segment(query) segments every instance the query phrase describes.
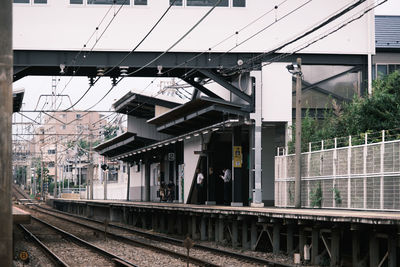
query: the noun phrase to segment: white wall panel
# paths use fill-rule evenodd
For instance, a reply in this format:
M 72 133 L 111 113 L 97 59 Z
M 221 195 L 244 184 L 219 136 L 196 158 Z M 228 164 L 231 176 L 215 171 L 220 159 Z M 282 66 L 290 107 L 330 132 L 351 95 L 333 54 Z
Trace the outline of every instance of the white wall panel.
M 273 63 L 262 67 L 262 117 L 264 122 L 287 122 L 291 121 L 292 111 L 292 75 L 286 70 L 286 65 L 290 63 Z
M 227 51 L 247 38 L 272 23 L 270 27 L 254 38 L 232 50 L 234 52 L 258 52 L 267 51 L 276 47 L 299 35 L 333 14 L 342 7 L 355 2 L 354 0 L 337 0 L 333 1 L 319 0 L 312 1 L 302 8 L 296 9 L 308 0 L 289 0 L 278 8 L 216 47 L 214 46 L 228 36 L 233 34 L 258 17 L 272 9 L 282 1 L 278 0 L 265 1 L 247 0 L 247 6 L 243 8 L 217 8 L 190 34 L 178 45 L 172 51 L 205 51 L 212 46 L 215 52 Z M 94 6 L 69 5 L 67 0 L 50 0 L 48 5 L 32 5 L 14 4 L 13 21 L 14 32 L 13 37 L 13 43 L 14 49 L 54 50 L 80 50 L 93 32 L 107 11 L 109 7 L 104 5 Z M 124 6 L 111 25 L 96 45 L 94 50 L 121 51 L 131 50 L 145 35 L 158 19 L 168 6 L 169 0 L 148 0 L 148 6 Z M 176 41 L 185 33 L 208 11 L 210 7 L 173 7 L 160 24 L 143 44 L 139 47 L 138 51 L 164 51 Z M 364 17 L 304 50 L 308 53 L 328 53 L 363 54 L 374 51 L 373 34 L 368 38 L 368 18 Z M 310 37 L 319 35 L 363 9 L 372 2 L 369 0 L 336 22 L 325 27 Z M 92 47 L 97 37 L 99 37 L 118 8 L 116 5 L 105 19 L 94 38 L 87 45 L 88 49 Z M 275 20 L 281 18 L 294 9 L 298 10 L 274 24 Z M 299 46 L 304 40 L 293 45 L 289 50 Z

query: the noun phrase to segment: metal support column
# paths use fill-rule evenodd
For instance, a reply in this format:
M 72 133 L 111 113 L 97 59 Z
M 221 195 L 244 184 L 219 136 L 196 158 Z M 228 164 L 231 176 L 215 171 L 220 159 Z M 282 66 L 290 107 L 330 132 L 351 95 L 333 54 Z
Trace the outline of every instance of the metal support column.
M 127 175 L 127 201 L 131 200 L 130 199 L 130 163 L 128 163 L 130 162 L 126 163 Z
M 214 223 L 214 230 L 215 228 L 214 233 L 215 241 L 217 244 L 220 240 L 219 239 L 219 222 L 218 218 L 215 218 Z
M 8 267 L 12 265 L 12 258 L 13 254 L 12 243 L 12 210 L 11 201 L 12 161 L 11 163 L 12 155 L 12 140 L 11 136 L 12 122 L 12 111 L 13 107 L 12 90 L 13 53 L 12 50 L 12 0 L 0 0 L 0 89 L 0 151 L 0 266 Z
M 176 217 L 171 214 L 168 214 L 168 234 L 172 234 L 174 233 L 175 219 Z
M 251 147 L 252 153 L 254 153 L 254 175 L 252 175 L 250 181 L 254 176 L 254 186 L 251 206 L 259 207 L 263 207 L 264 205 L 262 201 L 262 174 L 261 151 L 261 144 L 262 133 L 261 135 L 262 127 L 262 86 L 261 71 L 252 71 L 250 75 L 253 79 L 253 86 L 255 103 L 255 112 L 250 114 L 250 118 L 255 122 L 252 133 L 254 142 L 254 147 Z M 249 184 L 252 185 L 252 180 Z
M 232 187 L 232 201 L 231 205 L 234 206 L 243 206 L 242 193 L 242 164 L 243 160 L 240 161 L 242 162 L 235 162 L 238 160 L 238 156 L 235 157 L 235 153 L 239 154 L 239 150 L 234 150 L 240 148 L 240 151 L 242 151 L 241 140 L 242 126 L 238 126 L 233 128 L 232 145 L 232 160 L 233 164 Z
M 352 265 L 354 266 L 358 266 L 360 258 L 360 239 L 359 230 L 357 229 L 352 230 Z
M 302 226 L 300 226 L 299 229 L 299 249 L 300 257 L 303 261 L 304 257 L 304 247 L 306 243 L 306 239 L 305 232 Z
M 296 118 L 295 137 L 296 135 L 295 142 L 295 208 L 301 208 L 301 130 L 302 122 L 301 118 L 302 100 L 301 101 L 302 95 L 302 83 L 301 62 L 302 64 L 301 58 L 297 58 L 297 64 L 299 69 L 296 74 Z

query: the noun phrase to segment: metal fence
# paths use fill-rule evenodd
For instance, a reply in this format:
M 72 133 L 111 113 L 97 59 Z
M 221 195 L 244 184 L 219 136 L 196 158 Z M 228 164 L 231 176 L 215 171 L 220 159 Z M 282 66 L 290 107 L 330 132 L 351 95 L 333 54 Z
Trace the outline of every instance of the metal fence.
M 301 162 L 301 199 L 303 207 L 312 207 L 373 210 L 400 210 L 400 140 L 385 141 L 385 132 L 382 132 L 382 137 L 380 143 L 367 143 L 368 139 L 365 135 L 365 143 L 360 145 L 352 145 L 351 137 L 348 138 L 348 147 L 337 147 L 336 140 L 333 148 L 302 153 Z M 275 157 L 275 205 L 279 207 L 294 207 L 294 185 L 295 168 L 294 155 L 279 155 Z

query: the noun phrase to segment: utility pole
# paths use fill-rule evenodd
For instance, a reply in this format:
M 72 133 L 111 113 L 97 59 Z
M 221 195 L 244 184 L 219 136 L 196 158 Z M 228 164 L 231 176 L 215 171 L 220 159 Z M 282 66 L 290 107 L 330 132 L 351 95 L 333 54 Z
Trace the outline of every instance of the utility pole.
M 57 152 L 58 146 L 57 147 L 58 142 L 58 138 L 56 141 L 55 148 L 55 165 L 54 163 L 55 167 L 55 179 L 54 184 L 55 182 L 54 191 L 54 198 L 57 198 L 58 197 L 57 190 L 58 175 L 57 171 L 58 160 L 57 155 L 58 157 L 58 150 Z
M 1 246 L 0 253 L 0 266 L 10 267 L 12 264 L 13 249 L 12 244 L 12 212 L 11 197 L 12 163 L 12 111 L 13 107 L 12 90 L 13 55 L 12 48 L 12 0 L 0 0 L 0 89 L 0 151 L 0 242 Z
M 43 153 L 41 149 L 41 178 L 40 182 L 41 198 L 43 201 L 44 197 L 44 176 L 43 173 L 44 175 L 43 167 L 44 169 L 43 158 Z
M 295 73 L 296 77 L 296 124 L 295 131 L 296 129 L 295 137 L 296 135 L 295 142 L 295 208 L 301 208 L 301 132 L 302 120 L 301 116 L 302 108 L 302 81 L 301 62 L 302 64 L 301 58 L 297 58 L 297 66 L 298 68 Z

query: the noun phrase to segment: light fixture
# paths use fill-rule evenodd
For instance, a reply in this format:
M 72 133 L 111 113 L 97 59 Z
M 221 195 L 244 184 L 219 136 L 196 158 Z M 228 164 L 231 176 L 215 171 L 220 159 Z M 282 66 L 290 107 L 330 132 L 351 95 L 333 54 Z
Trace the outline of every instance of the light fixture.
M 176 142 L 176 140 L 171 141 L 172 144 L 175 144 Z
M 216 128 L 212 128 L 212 132 L 213 130 L 214 132 L 220 129 L 217 127 Z
M 206 130 L 202 132 L 204 133 L 202 134 L 206 134 L 210 131 Z
M 301 69 L 297 63 L 293 63 L 291 64 L 286 66 L 287 69 L 290 73 L 296 75 L 294 74 L 298 74 L 302 75 Z
M 195 133 L 194 135 L 195 137 L 199 136 L 199 133 Z
M 104 76 L 104 69 L 102 68 L 98 68 L 97 71 L 97 76 Z
M 119 67 L 120 69 L 120 76 L 127 76 L 128 71 L 129 67 L 127 66 L 121 66 Z
M 184 137 L 187 139 L 190 139 L 192 137 L 188 135 L 189 136 Z
M 162 72 L 163 66 L 162 65 L 158 65 L 157 68 L 158 72 L 157 75 L 162 75 L 163 73 Z
M 64 68 L 65 70 L 65 64 L 60 64 L 60 74 L 65 74 Z
M 129 156 L 132 156 L 134 154 L 130 153 Z
M 177 140 L 180 142 L 183 141 L 183 138 L 181 138 Z

